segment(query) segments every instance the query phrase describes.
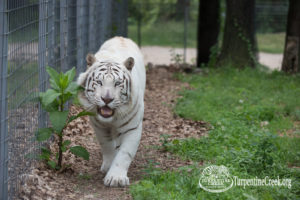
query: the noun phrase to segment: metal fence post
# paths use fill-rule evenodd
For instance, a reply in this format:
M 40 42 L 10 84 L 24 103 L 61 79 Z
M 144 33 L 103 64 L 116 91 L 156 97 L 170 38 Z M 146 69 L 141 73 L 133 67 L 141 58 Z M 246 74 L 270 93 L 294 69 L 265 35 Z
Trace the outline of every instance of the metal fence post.
M 68 21 L 67 40 L 67 50 L 68 64 L 68 68 L 73 67 L 77 65 L 76 60 L 76 0 L 68 0 L 67 3 L 67 13 Z
M 100 18 L 101 18 L 100 29 L 101 30 L 100 37 L 100 44 L 101 44 L 109 37 L 111 37 L 111 31 L 112 27 L 111 26 L 111 22 L 112 2 L 111 0 L 104 0 L 102 1 L 101 2 L 101 8 L 99 12 Z
M 96 1 L 96 5 L 95 5 L 97 13 L 96 11 L 95 14 L 95 24 L 96 28 L 95 29 L 95 37 L 96 43 L 95 41 L 96 45 L 95 50 L 96 52 L 99 48 L 101 44 L 100 38 L 101 34 L 101 20 L 102 20 L 100 15 L 98 13 L 99 9 L 101 12 L 102 1 Z
M 49 15 L 48 24 L 48 45 L 49 51 L 48 60 L 48 64 L 50 67 L 54 67 L 55 61 L 54 55 L 55 41 L 55 29 L 54 31 L 55 25 L 54 27 L 55 19 L 55 0 L 50 0 L 48 4 L 48 17 Z
M 46 4 L 45 0 L 39 0 L 39 29 L 38 48 L 38 58 L 39 78 L 39 91 L 45 91 L 47 79 L 45 67 L 46 67 L 46 27 L 47 23 L 46 14 Z M 45 111 L 42 110 L 41 106 L 39 106 L 39 111 L 40 115 L 39 120 L 39 127 L 45 127 L 46 123 L 46 115 Z
M 82 38 L 83 32 L 83 21 L 82 17 L 83 13 L 82 9 L 83 1 L 85 0 L 77 0 L 76 9 L 76 19 L 77 19 L 76 23 L 76 27 L 77 43 L 77 72 L 82 71 L 84 62 L 83 57 L 83 42 Z
M 89 20 L 88 25 L 89 25 L 88 40 L 88 51 L 92 51 L 94 54 L 94 52 L 96 49 L 96 38 L 95 40 L 96 32 L 96 26 L 95 19 L 96 21 L 95 11 L 96 7 L 95 9 L 96 4 L 95 0 L 90 0 L 89 3 L 89 10 L 88 15 Z
M 54 44 L 53 49 L 54 47 L 54 67 L 59 71 L 61 70 L 60 61 L 60 44 L 59 46 L 60 40 L 60 0 L 53 0 L 55 1 L 54 4 Z
M 185 0 L 184 7 L 184 57 L 183 55 L 184 59 L 184 63 L 186 63 L 186 57 L 187 41 L 187 37 L 188 25 L 189 9 L 189 5 L 190 1 L 189 0 Z
M 67 43 L 66 45 L 67 39 L 66 40 L 67 32 L 67 27 L 68 23 L 67 16 L 67 0 L 60 0 L 60 53 L 61 69 L 62 71 L 66 72 L 68 67 L 67 64 L 66 49 Z
M 90 1 L 85 0 L 82 5 L 83 7 L 83 11 L 82 15 L 83 21 L 83 36 L 82 34 L 83 40 L 83 57 L 85 58 L 86 54 L 88 53 L 89 43 L 89 32 L 88 34 L 89 28 L 89 5 Z M 84 60 L 84 65 L 82 66 L 85 66 L 85 59 Z M 84 70 L 84 69 L 85 68 L 81 69 Z
M 113 20 L 112 25 L 113 25 L 112 30 L 112 34 L 115 35 L 127 37 L 127 27 L 128 9 L 128 0 L 123 0 L 121 1 L 117 0 L 113 0 L 112 12 L 113 16 L 112 15 Z
M 8 143 L 7 114 L 7 75 L 7 55 L 8 51 L 7 36 L 8 29 L 7 4 L 7 0 L 0 0 L 0 79 L 0 89 L 1 87 L 0 95 L 0 116 L 1 114 L 0 123 L 0 199 L 4 200 L 8 199 L 8 185 L 7 174 L 8 168 L 7 170 L 8 164 L 8 149 L 7 141 Z

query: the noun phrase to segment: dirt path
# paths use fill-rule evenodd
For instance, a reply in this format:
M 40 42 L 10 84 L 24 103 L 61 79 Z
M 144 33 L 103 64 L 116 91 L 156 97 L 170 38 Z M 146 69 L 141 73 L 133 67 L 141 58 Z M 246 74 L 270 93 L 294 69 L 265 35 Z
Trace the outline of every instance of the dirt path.
M 150 63 L 157 64 L 164 64 L 168 65 L 171 64 L 171 54 L 170 50 L 173 49 L 170 47 L 150 46 L 145 46 L 141 48 L 144 55 L 145 63 L 152 62 Z M 282 54 L 275 54 L 265 53 L 261 52 L 260 54 L 259 52 L 259 62 L 273 70 L 277 69 L 278 70 L 280 69 L 282 60 L 283 58 Z M 187 56 L 186 61 L 189 63 L 195 63 L 196 59 L 196 49 L 194 48 L 188 48 L 187 51 Z M 173 48 L 175 52 L 179 54 L 183 54 L 183 49 L 181 48 Z
M 24 199 L 37 200 L 43 199 L 76 200 L 80 199 L 89 200 L 131 199 L 128 188 L 108 188 L 103 185 L 104 174 L 100 173 L 100 168 L 102 160 L 100 152 L 101 150 L 91 127 L 88 122 L 88 117 L 78 119 L 70 124 L 65 131 L 64 138 L 72 141 L 71 146 L 76 145 L 80 145 L 85 146 L 90 153 L 90 161 L 85 161 L 77 157 L 66 151 L 64 164 L 72 165 L 69 169 L 62 173 L 55 173 L 47 168 L 44 164 L 40 163 L 38 167 L 33 170 L 31 174 L 27 174 L 23 186 L 22 192 L 20 196 Z M 158 167 L 168 171 L 178 167 L 191 164 L 191 161 L 183 161 L 171 154 L 163 151 L 157 147 L 161 146 L 161 134 L 166 134 L 170 135 L 170 139 L 192 137 L 199 137 L 207 132 L 206 123 L 198 121 L 185 120 L 177 117 L 172 113 L 172 108 L 178 95 L 178 91 L 184 88 L 190 88 L 187 84 L 182 83 L 172 78 L 172 73 L 163 68 L 148 69 L 147 76 L 147 86 L 145 96 L 145 113 L 143 127 L 143 133 L 140 145 L 136 156 L 130 167 L 128 175 L 130 179 L 131 183 L 135 183 L 145 175 L 144 169 L 148 166 L 149 161 L 159 163 Z M 71 111 L 75 113 L 79 112 L 80 108 L 73 107 Z M 55 145 L 51 144 L 51 149 L 55 150 Z

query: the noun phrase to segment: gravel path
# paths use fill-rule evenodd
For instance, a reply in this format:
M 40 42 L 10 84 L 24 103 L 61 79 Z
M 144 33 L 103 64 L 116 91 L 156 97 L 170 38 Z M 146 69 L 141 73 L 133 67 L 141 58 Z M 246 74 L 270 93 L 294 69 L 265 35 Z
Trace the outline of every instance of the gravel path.
M 146 64 L 149 62 L 153 63 L 154 65 L 159 64 L 164 64 L 169 65 L 171 62 L 171 54 L 170 50 L 174 48 L 174 52 L 179 54 L 183 54 L 183 49 L 181 48 L 161 47 L 159 46 L 145 46 L 141 48 L 144 55 L 145 62 Z M 273 70 L 277 69 L 278 70 L 280 69 L 282 60 L 283 58 L 282 54 L 278 54 L 262 53 L 263 52 L 259 53 L 259 62 Z M 187 56 L 186 61 L 189 63 L 195 63 L 196 59 L 196 49 L 194 48 L 187 48 Z

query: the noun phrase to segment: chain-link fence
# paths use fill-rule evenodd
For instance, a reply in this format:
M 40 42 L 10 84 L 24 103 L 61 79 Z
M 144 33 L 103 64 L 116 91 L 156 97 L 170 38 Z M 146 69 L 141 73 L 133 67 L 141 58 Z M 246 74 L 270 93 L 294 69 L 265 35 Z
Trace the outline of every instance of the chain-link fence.
M 145 0 L 141 1 L 135 0 L 130 0 L 129 8 L 128 29 L 128 33 L 129 37 L 142 47 L 147 48 L 150 46 L 162 46 L 166 47 L 170 50 L 169 55 L 161 54 L 162 57 L 177 57 L 174 55 L 180 55 L 180 60 L 190 62 L 192 60 L 186 60 L 186 48 L 196 48 L 198 9 L 199 0 L 163 0 L 159 1 L 151 0 Z
M 46 125 L 46 115 L 41 110 L 38 104 L 29 101 L 41 91 L 45 91 L 48 86 L 48 79 L 45 69 L 47 65 L 63 71 L 75 66 L 78 73 L 86 69 L 85 57 L 88 52 L 95 52 L 106 39 L 114 35 L 127 35 L 127 0 L 120 1 L 100 0 L 0 0 L 0 88 L 0 109 L 1 119 L 0 128 L 1 132 L 0 161 L 0 199 L 18 199 L 18 193 L 22 184 L 23 176 L 34 164 L 33 155 L 38 151 L 39 146 L 34 139 L 34 133 L 37 127 Z
M 256 32 L 261 33 L 285 32 L 286 30 L 287 19 L 288 7 L 288 3 L 290 3 L 286 0 L 278 1 L 278 0 L 273 2 L 267 1 L 260 1 L 256 3 L 255 9 L 256 15 L 255 20 L 256 28 Z
M 199 0 L 145 0 L 141 1 L 137 0 L 130 0 L 129 8 L 128 31 L 129 37 L 136 41 L 141 47 L 154 46 L 162 46 L 170 48 L 182 49 L 176 52 L 182 53 L 184 60 L 184 48 L 196 48 L 197 44 L 197 32 L 199 4 Z M 272 33 L 285 32 L 286 28 L 288 5 L 288 0 L 256 0 L 255 7 L 255 25 L 257 33 Z M 220 0 L 220 42 L 221 44 L 224 29 L 226 14 L 226 0 Z M 189 62 L 191 60 L 185 60 Z

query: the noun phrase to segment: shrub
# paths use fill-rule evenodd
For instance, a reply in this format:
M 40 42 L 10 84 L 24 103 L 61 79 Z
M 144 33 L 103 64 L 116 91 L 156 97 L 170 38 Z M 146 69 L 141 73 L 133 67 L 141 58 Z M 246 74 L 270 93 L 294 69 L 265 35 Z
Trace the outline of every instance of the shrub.
M 52 135 L 56 135 L 58 138 L 57 142 L 59 148 L 58 152 L 55 157 L 55 159 L 51 159 L 51 155 L 53 154 L 49 148 L 42 147 L 39 157 L 47 163 L 51 168 L 56 169 L 61 169 L 62 165 L 63 156 L 63 152 L 66 152 L 68 150 L 75 155 L 81 157 L 86 160 L 89 160 L 89 153 L 84 147 L 80 146 L 74 146 L 70 147 L 71 141 L 63 139 L 63 131 L 67 126 L 70 122 L 82 116 L 89 115 L 93 114 L 89 112 L 83 111 L 76 115 L 69 115 L 69 110 L 65 109 L 65 104 L 76 96 L 78 91 L 80 88 L 73 80 L 76 74 L 75 67 L 65 73 L 59 73 L 53 69 L 47 66 L 47 71 L 50 77 L 50 86 L 52 87 L 45 92 L 41 92 L 39 96 L 39 100 L 41 104 L 43 109 L 48 112 L 50 121 L 52 126 L 38 129 L 36 133 L 36 137 L 37 141 L 42 142 L 48 140 Z

